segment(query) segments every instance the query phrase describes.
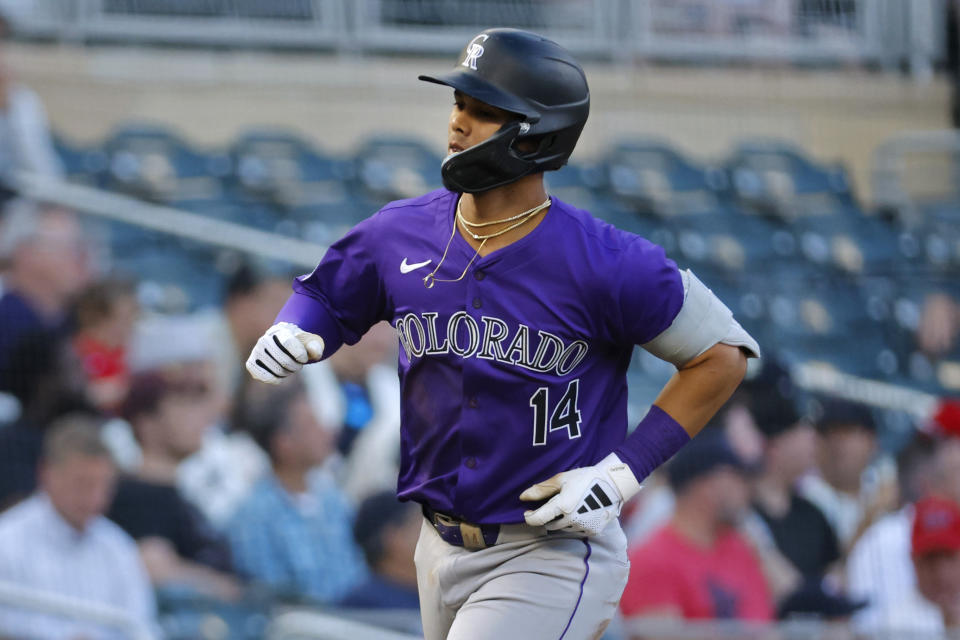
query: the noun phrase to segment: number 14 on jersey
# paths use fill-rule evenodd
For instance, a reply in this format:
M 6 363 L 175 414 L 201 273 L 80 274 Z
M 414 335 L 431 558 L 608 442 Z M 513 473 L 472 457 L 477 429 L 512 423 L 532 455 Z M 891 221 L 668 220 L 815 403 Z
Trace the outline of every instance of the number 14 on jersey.
M 529 404 L 534 410 L 534 425 L 533 446 L 539 446 L 546 445 L 548 433 L 565 428 L 570 439 L 579 438 L 581 415 L 577 406 L 577 401 L 579 386 L 579 379 L 574 379 L 568 385 L 566 391 L 550 412 L 549 388 L 541 387 L 530 397 Z M 549 413 L 549 427 L 548 424 L 548 411 Z

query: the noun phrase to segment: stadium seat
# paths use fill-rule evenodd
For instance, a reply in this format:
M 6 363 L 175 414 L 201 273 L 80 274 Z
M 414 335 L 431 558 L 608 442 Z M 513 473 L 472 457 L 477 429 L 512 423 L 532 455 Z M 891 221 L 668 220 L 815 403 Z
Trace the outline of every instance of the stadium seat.
M 374 202 L 383 203 L 393 200 L 414 197 L 442 186 L 440 172 L 441 156 L 418 140 L 399 136 L 381 135 L 371 139 L 361 146 L 355 157 L 356 174 L 363 193 Z
M 115 258 L 114 266 L 117 271 L 128 276 L 135 277 L 138 282 L 138 298 L 145 307 L 166 312 L 185 312 L 221 303 L 225 277 L 216 266 L 220 251 L 212 247 L 167 236 L 154 242 L 151 249 Z
M 602 206 L 596 191 L 602 180 L 600 168 L 592 165 L 567 165 L 556 171 L 549 171 L 544 173 L 546 190 L 550 195 L 579 208 L 587 210 L 599 217 L 603 217 Z
M 65 176 L 69 181 L 90 186 L 101 186 L 108 163 L 107 154 L 100 148 L 95 146 L 86 148 L 69 142 L 60 136 L 54 134 L 53 139 L 54 148 L 64 167 Z
M 763 214 L 787 220 L 808 216 L 848 215 L 857 209 L 845 168 L 839 165 L 817 165 L 792 143 L 780 140 L 759 139 L 739 144 L 724 164 L 733 196 L 743 206 Z
M 932 217 L 924 220 L 921 224 L 903 229 L 899 238 L 899 248 L 904 255 L 905 261 L 917 268 L 946 275 L 951 273 L 960 278 L 960 220 L 950 220 L 936 217 Z
M 820 216 L 799 218 L 791 222 L 790 228 L 795 237 L 801 256 L 809 262 L 838 273 L 853 275 L 872 273 L 891 273 L 900 266 L 903 257 L 898 249 L 897 231 L 887 223 L 878 219 L 861 215 L 856 218 L 845 216 Z
M 352 173 L 352 164 L 324 154 L 293 133 L 281 130 L 262 129 L 247 132 L 233 143 L 230 154 L 233 161 L 234 171 L 231 177 L 231 196 L 243 203 L 258 202 L 272 204 L 284 210 L 316 205 L 336 205 L 348 200 Z
M 798 249 L 793 235 L 758 216 L 746 214 L 725 208 L 719 208 L 711 213 L 688 215 L 679 215 L 669 220 L 670 227 L 675 231 L 678 239 L 679 256 L 686 261 L 733 274 L 741 273 L 756 269 L 769 270 L 772 263 L 792 262 L 798 258 Z
M 157 603 L 160 625 L 166 640 L 194 640 L 200 638 L 229 638 L 239 640 L 252 640 L 267 637 L 272 603 L 264 596 L 254 592 L 235 602 L 227 602 L 206 597 L 187 587 L 164 587 L 157 590 Z
M 712 167 L 696 165 L 665 143 L 656 140 L 621 143 L 614 147 L 603 162 L 604 186 L 620 200 L 640 213 L 666 217 L 683 214 L 708 212 L 717 209 L 719 196 L 726 188 L 726 177 L 723 171 Z
M 804 269 L 789 269 L 777 272 L 757 273 L 740 280 L 737 292 L 739 304 L 729 304 L 748 330 L 756 331 L 755 336 L 762 344 L 775 345 L 800 362 L 813 360 L 829 364 L 846 373 L 886 379 L 897 374 L 902 369 L 902 361 L 887 339 L 885 323 L 889 322 L 890 303 L 893 287 L 888 284 L 885 292 L 880 282 L 868 287 L 856 280 L 825 276 L 822 271 L 808 267 Z
M 346 191 L 344 199 L 337 202 L 325 203 L 317 203 L 296 208 L 289 212 L 289 218 L 297 223 L 305 235 L 315 237 L 317 233 L 329 238 L 324 244 L 328 243 L 344 234 L 352 226 L 374 214 L 379 208 L 379 204 L 356 194 L 351 190 Z M 318 225 L 323 225 L 327 230 L 320 230 Z M 308 230 L 315 229 L 314 233 Z
M 222 153 L 204 154 L 193 149 L 172 131 L 162 126 L 131 124 L 114 131 L 103 145 L 108 159 L 108 168 L 105 183 L 106 188 L 126 193 L 155 202 L 167 202 L 178 199 L 216 199 L 222 196 L 221 179 L 229 173 L 229 159 Z
M 936 202 L 920 203 L 920 209 L 921 217 L 926 220 L 956 224 L 960 223 L 960 202 L 956 197 Z

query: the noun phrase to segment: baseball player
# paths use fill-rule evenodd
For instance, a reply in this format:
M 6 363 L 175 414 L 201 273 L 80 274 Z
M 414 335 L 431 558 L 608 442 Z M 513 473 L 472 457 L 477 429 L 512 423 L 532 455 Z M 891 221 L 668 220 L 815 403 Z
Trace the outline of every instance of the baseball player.
M 402 409 L 399 498 L 420 503 L 425 516 L 415 556 L 426 640 L 510 638 L 598 638 L 612 617 L 627 579 L 626 541 L 617 520 L 622 505 L 640 490 L 642 480 L 694 436 L 736 388 L 758 346 L 733 318 L 727 307 L 689 271 L 680 271 L 661 248 L 636 235 L 624 232 L 546 194 L 542 172 L 564 166 L 589 115 L 589 92 L 583 70 L 564 48 L 538 35 L 516 29 L 490 29 L 471 39 L 450 73 L 420 79 L 454 88 L 454 102 L 448 126 L 449 154 L 440 166 L 445 189 L 389 204 L 334 243 L 312 273 L 294 280 L 294 293 L 250 355 L 246 368 L 256 379 L 273 384 L 360 338 L 373 324 L 387 319 L 398 333 Z M 627 368 L 636 343 L 679 369 L 635 430 L 627 437 Z

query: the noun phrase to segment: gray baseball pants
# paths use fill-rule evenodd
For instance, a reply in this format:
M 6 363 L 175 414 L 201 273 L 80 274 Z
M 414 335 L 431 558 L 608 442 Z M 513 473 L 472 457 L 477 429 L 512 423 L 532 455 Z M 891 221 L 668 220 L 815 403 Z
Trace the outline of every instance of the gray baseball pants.
M 474 551 L 446 543 L 425 518 L 415 553 L 421 611 L 425 640 L 594 640 L 600 638 L 613 617 L 627 580 L 629 565 L 626 553 L 626 539 L 618 522 L 612 522 L 600 536 L 588 538 L 571 534 L 546 534 L 545 529 L 516 525 L 502 527 L 497 545 Z

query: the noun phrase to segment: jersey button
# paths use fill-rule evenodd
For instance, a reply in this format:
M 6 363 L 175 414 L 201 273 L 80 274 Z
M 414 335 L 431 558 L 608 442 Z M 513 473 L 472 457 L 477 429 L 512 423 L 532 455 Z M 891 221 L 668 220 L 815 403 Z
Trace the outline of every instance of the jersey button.
M 485 276 L 485 272 L 478 270 L 474 272 L 474 276 L 477 281 L 479 281 L 483 280 Z
M 481 301 L 479 297 L 477 297 L 473 299 L 472 305 L 475 309 L 479 309 L 482 305 Z
M 468 400 L 468 406 L 471 408 L 477 408 L 478 406 L 478 402 L 476 397 L 475 396 L 471 396 Z
M 475 458 L 471 457 L 468 457 L 465 462 L 465 466 L 473 470 L 476 466 L 476 462 Z

